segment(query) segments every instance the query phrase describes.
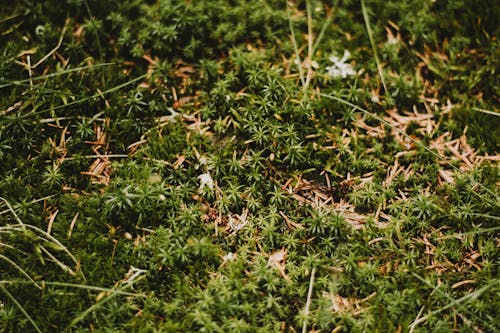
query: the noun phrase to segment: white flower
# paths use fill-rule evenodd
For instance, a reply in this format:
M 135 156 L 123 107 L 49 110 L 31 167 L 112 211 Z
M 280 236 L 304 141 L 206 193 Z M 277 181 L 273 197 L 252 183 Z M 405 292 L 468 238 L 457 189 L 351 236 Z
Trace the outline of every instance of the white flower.
M 222 258 L 224 262 L 227 262 L 232 261 L 236 259 L 236 254 L 235 254 L 231 252 L 228 253 Z
M 334 65 L 326 67 L 327 73 L 330 77 L 335 78 L 345 78 L 348 76 L 352 76 L 356 74 L 351 64 L 345 62 L 351 56 L 349 51 L 345 50 L 343 55 L 341 59 L 335 56 L 331 56 L 329 59 Z
M 215 188 L 214 187 L 214 182 L 210 174 L 207 172 L 208 173 L 204 173 L 198 176 L 198 178 L 200 181 L 200 185 L 199 189 L 201 190 L 206 186 L 207 186 L 211 189 Z

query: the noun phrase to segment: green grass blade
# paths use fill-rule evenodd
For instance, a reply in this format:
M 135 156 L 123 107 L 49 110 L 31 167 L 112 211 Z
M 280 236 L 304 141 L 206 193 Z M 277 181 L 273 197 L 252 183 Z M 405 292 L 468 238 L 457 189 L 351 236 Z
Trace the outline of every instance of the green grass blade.
M 64 282 L 50 281 L 43 281 L 43 285 L 74 288 L 87 290 L 94 291 L 104 292 L 112 294 L 116 294 L 125 296 L 140 297 L 148 297 L 144 294 L 133 293 L 117 289 L 95 286 L 91 285 L 68 283 Z M 30 280 L 0 280 L 0 285 L 25 284 L 31 284 L 34 283 Z
M 26 271 L 21 268 L 18 264 L 9 258 L 1 254 L 0 255 L 0 259 L 2 259 L 10 264 L 14 267 L 31 281 L 32 285 L 33 284 L 40 289 L 42 289 L 40 285 L 36 283 Z
M 378 56 L 376 48 L 373 37 L 373 33 L 371 27 L 367 10 L 364 0 L 361 0 L 361 3 L 362 11 L 365 23 L 369 38 L 372 49 L 381 81 L 385 91 L 388 95 L 389 92 L 386 85 L 384 77 L 383 72 L 382 66 Z
M 293 25 L 291 18 L 289 4 L 287 0 L 285 0 L 286 4 L 286 12 L 290 30 L 291 34 L 291 38 L 294 49 L 295 54 L 295 58 L 298 63 L 297 65 L 298 67 L 300 79 L 303 87 L 305 87 L 305 79 L 302 66 L 302 62 L 294 30 Z
M 70 74 L 75 72 L 79 72 L 88 69 L 95 69 L 99 67 L 115 65 L 115 63 L 103 63 L 101 64 L 97 64 L 93 65 L 85 66 L 69 69 L 54 73 L 38 76 L 33 77 L 32 79 L 28 79 L 12 81 L 8 83 L 4 84 L 0 84 L 0 88 L 3 88 L 15 85 L 19 85 L 30 82 L 30 80 L 35 81 L 44 80 L 55 77 Z M 1 79 L 3 82 L 8 81 L 4 79 Z
M 337 7 L 338 1 L 336 1 L 326 19 L 322 26 L 321 30 L 316 39 L 314 42 L 313 49 L 313 54 L 316 53 L 320 43 L 321 42 L 328 27 L 332 24 L 334 17 L 334 9 L 332 9 Z
M 105 303 L 111 300 L 119 295 L 118 293 L 111 293 L 111 294 L 105 297 L 99 301 L 95 304 L 91 306 L 81 313 L 75 318 L 70 323 L 64 331 L 68 331 L 78 323 L 81 321 L 90 314 L 92 313 L 100 307 Z M 139 277 L 139 278 L 124 286 L 126 289 L 126 287 L 130 287 L 135 283 L 145 277 L 144 275 Z
M 412 272 L 412 275 L 425 284 L 432 288 L 450 301 L 450 303 L 438 309 L 431 312 L 417 320 L 412 323 L 409 327 L 413 327 L 419 324 L 424 322 L 433 316 L 451 308 L 456 307 L 462 311 L 467 313 L 471 315 L 474 315 L 470 310 L 465 307 L 465 305 L 481 296 L 484 293 L 493 287 L 500 282 L 498 279 L 491 283 L 477 290 L 458 299 L 453 299 L 452 297 L 438 289 L 438 287 L 434 286 L 417 274 Z M 484 323 L 491 329 L 493 329 L 492 332 L 496 329 L 488 323 Z
M 56 110 L 66 108 L 66 107 L 76 105 L 90 100 L 95 99 L 119 90 L 141 80 L 145 78 L 151 74 L 147 73 L 133 79 L 104 91 L 85 98 L 80 99 L 61 105 L 39 111 L 28 113 L 22 116 L 27 117 L 32 116 L 35 114 L 42 114 L 47 112 L 51 112 Z
M 32 325 L 35 330 L 40 333 L 42 333 L 42 331 L 38 326 L 36 323 L 26 311 L 24 308 L 8 290 L 2 285 L 0 285 L 0 289 L 5 293 L 18 308 Z

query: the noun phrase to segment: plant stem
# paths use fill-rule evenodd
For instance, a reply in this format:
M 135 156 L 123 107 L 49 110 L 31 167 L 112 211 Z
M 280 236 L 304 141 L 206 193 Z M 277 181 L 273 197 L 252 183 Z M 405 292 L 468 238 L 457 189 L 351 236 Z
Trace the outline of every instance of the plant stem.
M 307 331 L 307 316 L 309 315 L 310 303 L 311 303 L 313 287 L 315 275 L 315 267 L 313 267 L 311 272 L 309 285 L 308 290 L 307 299 L 305 309 L 305 318 L 302 329 L 302 333 L 306 333 Z

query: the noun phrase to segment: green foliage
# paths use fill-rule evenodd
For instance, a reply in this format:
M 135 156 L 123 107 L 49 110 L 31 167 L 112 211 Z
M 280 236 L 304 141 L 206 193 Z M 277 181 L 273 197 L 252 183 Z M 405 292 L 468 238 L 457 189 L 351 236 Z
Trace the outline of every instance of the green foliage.
M 498 262 L 498 120 L 498 4 L 491 0 L 472 5 L 465 1 L 364 1 L 324 1 L 314 0 L 292 1 L 190 1 L 174 0 L 113 2 L 90 0 L 16 1 L 0 7 L 0 193 L 0 330 L 35 332 L 294 332 L 299 330 L 329 332 L 445 332 L 496 331 L 499 287 Z M 344 67 L 351 70 L 335 77 Z

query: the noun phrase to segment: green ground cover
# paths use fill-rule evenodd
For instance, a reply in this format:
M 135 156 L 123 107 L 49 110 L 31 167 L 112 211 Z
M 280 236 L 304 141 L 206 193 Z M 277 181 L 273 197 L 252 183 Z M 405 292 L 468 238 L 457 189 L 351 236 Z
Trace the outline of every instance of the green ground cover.
M 160 0 L 101 1 L 95 0 L 1 1 L 0 11 L 0 330 L 6 332 L 493 332 L 500 330 L 499 233 L 499 48 L 498 41 L 500 6 L 496 0 L 471 1 L 391 0 L 340 1 L 222 0 L 204 1 Z

